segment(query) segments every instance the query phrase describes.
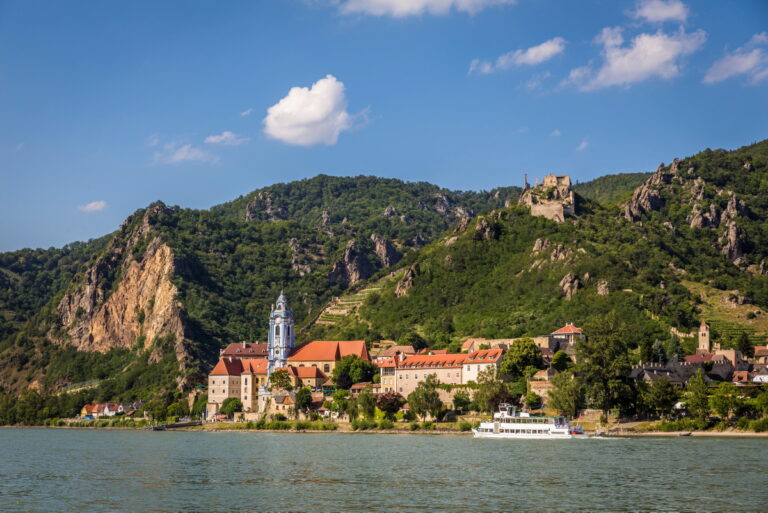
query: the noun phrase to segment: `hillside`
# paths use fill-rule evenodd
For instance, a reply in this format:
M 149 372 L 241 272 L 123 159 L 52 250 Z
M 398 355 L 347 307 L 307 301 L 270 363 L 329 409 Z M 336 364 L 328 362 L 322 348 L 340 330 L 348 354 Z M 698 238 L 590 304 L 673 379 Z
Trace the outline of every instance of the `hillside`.
M 315 338 L 405 339 L 418 336 L 434 347 L 456 347 L 467 336 L 507 337 L 548 332 L 566 322 L 581 322 L 613 310 L 632 328 L 634 346 L 648 349 L 657 339 L 671 352 L 682 352 L 689 343 L 670 334 L 686 332 L 717 309 L 701 303 L 725 290 L 758 317 L 768 308 L 767 242 L 768 141 L 730 152 L 709 150 L 660 168 L 654 173 L 599 179 L 574 187 L 590 197 L 576 195 L 576 215 L 559 224 L 531 214 L 517 203 L 521 190 L 515 187 L 477 192 L 453 192 L 430 184 L 369 177 L 342 178 L 326 176 L 267 187 L 206 211 L 154 204 L 131 215 L 115 233 L 93 241 L 50 250 L 24 250 L 0 255 L 0 387 L 14 394 L 31 388 L 53 393 L 69 386 L 79 387 L 98 400 L 173 397 L 202 381 L 222 346 L 236 340 L 263 340 L 270 306 L 282 288 L 289 297 L 297 319 L 299 341 Z M 723 338 L 739 329 L 739 316 L 721 317 Z M 761 341 L 763 323 L 749 319 L 750 334 Z M 628 187 L 645 179 L 632 193 Z
M 566 322 L 585 322 L 594 316 L 613 311 L 631 328 L 633 347 L 649 347 L 656 339 L 665 344 L 668 351 L 681 352 L 680 341 L 670 331 L 688 332 L 712 311 L 701 307 L 701 295 L 691 291 L 690 282 L 731 291 L 761 316 L 768 303 L 768 282 L 764 261 L 768 249 L 766 217 L 768 178 L 768 141 L 730 152 L 709 150 L 662 167 L 635 190 L 624 206 L 604 206 L 578 197 L 578 214 L 561 224 L 531 216 L 524 207 L 505 208 L 473 221 L 403 261 L 408 276 L 372 295 L 354 316 L 339 320 L 332 326 L 314 326 L 316 337 L 350 336 L 401 340 L 417 335 L 435 347 L 456 347 L 465 336 L 508 337 L 546 333 Z
M 606 175 L 587 182 L 580 183 L 576 183 L 573 188 L 575 192 L 585 198 L 590 199 L 602 204 L 617 204 L 629 200 L 633 190 L 642 184 L 648 177 L 650 173 L 619 173 L 621 174 Z

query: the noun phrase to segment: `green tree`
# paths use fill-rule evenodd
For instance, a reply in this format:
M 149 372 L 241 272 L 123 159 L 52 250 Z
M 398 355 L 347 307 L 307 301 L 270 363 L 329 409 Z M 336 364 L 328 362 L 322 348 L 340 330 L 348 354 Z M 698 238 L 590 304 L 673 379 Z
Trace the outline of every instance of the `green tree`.
M 734 384 L 726 382 L 721 382 L 709 400 L 711 408 L 723 419 L 728 419 L 733 411 L 734 413 L 739 407 L 741 402 L 739 396 L 737 387 Z
M 330 409 L 340 415 L 346 414 L 348 408 L 350 396 L 349 391 L 341 389 L 334 392 L 332 396 L 332 401 Z
M 166 410 L 167 416 L 171 416 L 178 417 L 185 416 L 189 414 L 189 410 L 187 402 L 184 400 L 176 401 L 172 403 L 168 406 Z
M 586 396 L 589 403 L 607 415 L 612 408 L 618 407 L 624 409 L 631 405 L 631 389 L 628 384 L 628 376 L 630 369 L 627 340 L 629 336 L 626 326 L 619 322 L 617 315 L 613 312 L 607 315 L 598 317 L 584 325 L 584 331 L 589 337 L 576 343 L 577 363 L 574 368 L 576 377 L 585 385 Z
M 679 398 L 679 394 L 677 388 L 667 379 L 663 377 L 653 382 L 649 386 L 645 395 L 644 400 L 648 407 L 658 415 L 663 416 L 669 414 Z
M 387 392 L 389 393 L 380 394 L 377 399 L 376 404 L 379 409 L 384 412 L 385 416 L 388 420 L 394 420 L 396 412 L 397 413 L 405 402 L 404 398 L 399 394 L 395 392 Z
M 332 372 L 332 378 L 337 387 L 341 389 L 349 389 L 353 384 L 363 382 L 370 382 L 378 371 L 378 367 L 371 362 L 359 358 L 355 355 L 347 355 L 338 362 Z
M 764 415 L 768 415 L 768 385 L 763 385 L 762 391 L 757 395 L 755 403 L 758 410 Z M 0 406 L 0 412 L 2 409 Z
M 401 345 L 409 345 L 413 347 L 415 351 L 419 351 L 427 347 L 427 342 L 418 333 L 411 331 L 399 338 L 398 343 Z
M 695 417 L 703 420 L 707 418 L 710 412 L 709 393 L 708 386 L 703 372 L 700 368 L 696 374 L 689 379 L 686 389 L 687 407 L 689 412 Z
M 311 391 L 309 387 L 302 387 L 296 392 L 295 399 L 296 407 L 297 411 L 300 411 L 306 413 L 308 412 L 311 406 L 312 402 L 312 396 Z
M 524 401 L 526 406 L 530 409 L 536 409 L 541 408 L 542 404 L 542 398 L 537 394 L 531 391 L 525 395 L 525 399 Z
M 204 393 L 197 396 L 194 401 L 192 410 L 191 412 L 193 416 L 197 417 L 201 417 L 206 410 L 207 406 L 208 398 L 208 393 Z
M 413 412 L 425 419 L 429 413 L 436 418 L 443 406 L 437 390 L 439 383 L 435 374 L 430 374 L 425 380 L 419 383 L 413 391 L 408 396 L 408 403 Z
M 740 351 L 744 356 L 750 358 L 754 356 L 754 347 L 747 333 L 742 331 L 739 335 L 736 342 L 736 349 Z
M 467 411 L 471 403 L 471 399 L 469 395 L 466 391 L 460 390 L 454 394 L 453 401 L 454 409 L 461 411 Z
M 221 405 L 220 412 L 230 418 L 233 418 L 234 413 L 243 411 L 243 405 L 240 399 L 235 397 L 230 397 L 225 399 Z
M 505 352 L 499 371 L 500 375 L 504 376 L 510 380 L 515 380 L 524 375 L 526 369 L 532 367 L 538 369 L 543 368 L 542 355 L 541 351 L 531 338 L 523 338 L 518 340 Z
M 585 398 L 584 387 L 580 381 L 574 378 L 572 372 L 561 372 L 552 377 L 553 388 L 549 393 L 549 406 L 560 414 L 574 419 L 578 414 L 579 410 L 584 406 Z
M 292 390 L 292 381 L 291 377 L 287 371 L 283 369 L 279 369 L 271 373 L 269 377 L 269 390 L 277 389 Z
M 558 350 L 553 356 L 551 362 L 551 366 L 559 372 L 563 372 L 568 369 L 572 362 L 571 358 L 569 356 L 566 352 L 562 350 Z
M 373 419 L 375 415 L 376 403 L 376 399 L 372 392 L 371 387 L 367 385 L 360 393 L 357 399 L 358 405 L 364 417 L 369 420 Z
M 350 421 L 353 421 L 357 419 L 359 415 L 359 411 L 358 402 L 355 397 L 350 397 L 347 402 L 347 405 L 345 411 Z
M 498 376 L 495 367 L 489 367 L 478 374 L 477 385 L 474 395 L 473 400 L 479 411 L 487 412 L 491 412 L 495 411 L 500 403 L 509 401 L 511 398 L 507 386 Z

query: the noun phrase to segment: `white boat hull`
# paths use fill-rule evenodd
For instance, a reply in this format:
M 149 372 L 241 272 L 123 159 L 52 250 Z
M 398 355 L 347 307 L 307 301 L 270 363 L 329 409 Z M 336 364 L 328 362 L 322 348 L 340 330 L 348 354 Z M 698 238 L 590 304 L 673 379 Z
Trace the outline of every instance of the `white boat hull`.
M 514 439 L 574 439 L 578 438 L 582 439 L 589 437 L 585 434 L 551 433 L 547 434 L 524 434 L 504 433 L 480 432 L 475 429 L 472 430 L 474 438 Z

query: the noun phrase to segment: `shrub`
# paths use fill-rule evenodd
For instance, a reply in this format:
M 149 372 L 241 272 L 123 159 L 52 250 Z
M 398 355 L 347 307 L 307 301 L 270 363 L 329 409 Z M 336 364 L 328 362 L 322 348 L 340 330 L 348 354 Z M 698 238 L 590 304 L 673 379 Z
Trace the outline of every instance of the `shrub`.
M 376 421 L 364 419 L 356 419 L 352 421 L 351 426 L 353 430 L 363 430 L 376 429 L 377 425 Z
M 284 415 L 280 413 L 276 413 L 272 415 L 272 420 L 275 421 L 286 421 L 287 419 L 288 418 Z
M 379 422 L 379 429 L 387 430 L 395 428 L 394 427 L 394 423 L 389 420 L 385 419 Z
M 420 429 L 420 426 L 418 422 L 411 422 L 409 425 L 409 427 L 411 431 L 415 431 Z
M 422 424 L 422 428 L 426 430 L 430 430 L 435 428 L 435 427 L 432 421 L 424 421 Z
M 472 429 L 472 425 L 470 422 L 466 421 L 463 421 L 459 422 L 458 427 L 460 431 L 465 432 L 469 431 Z
M 288 430 L 292 427 L 290 423 L 283 420 L 273 420 L 265 424 L 265 429 L 276 430 Z
M 768 431 L 768 417 L 764 417 L 764 418 L 756 420 L 750 422 L 750 428 L 757 432 L 763 432 Z
M 294 426 L 296 430 L 307 430 L 312 428 L 311 423 L 308 421 L 296 421 Z

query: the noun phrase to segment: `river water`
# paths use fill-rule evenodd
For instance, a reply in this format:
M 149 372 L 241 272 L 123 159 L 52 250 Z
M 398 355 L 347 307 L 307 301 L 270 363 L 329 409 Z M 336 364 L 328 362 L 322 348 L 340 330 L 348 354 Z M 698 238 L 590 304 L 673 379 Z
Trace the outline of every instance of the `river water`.
M 467 436 L 358 434 L 325 433 L 311 434 L 164 432 L 58 429 L 0 429 L 0 512 L 150 511 L 154 512 L 375 511 L 447 511 L 466 512 L 501 511 L 689 511 L 693 512 L 768 511 L 768 439 L 686 438 L 649 438 L 534 441 L 530 440 L 477 440 Z

